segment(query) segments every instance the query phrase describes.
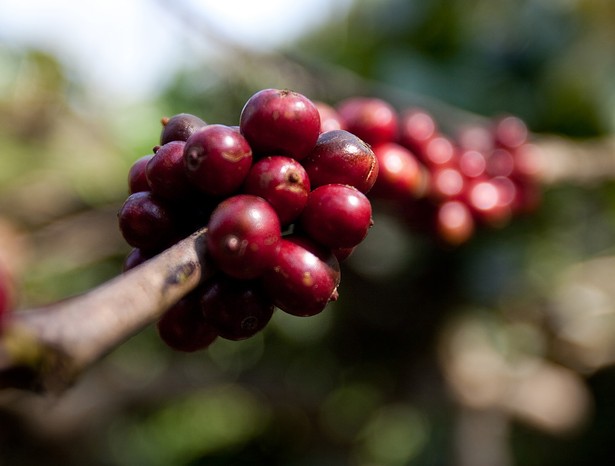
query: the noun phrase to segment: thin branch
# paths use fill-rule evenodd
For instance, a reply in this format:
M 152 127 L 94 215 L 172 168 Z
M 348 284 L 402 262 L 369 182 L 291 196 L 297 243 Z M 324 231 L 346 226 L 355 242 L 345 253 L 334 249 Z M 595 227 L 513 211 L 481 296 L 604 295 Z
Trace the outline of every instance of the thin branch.
M 80 374 L 101 357 L 149 324 L 156 321 L 168 308 L 196 287 L 209 272 L 203 262 L 205 228 L 139 266 L 82 295 L 44 307 L 16 312 L 8 325 L 0 342 L 0 388 L 14 387 L 43 392 L 60 392 L 69 387 Z

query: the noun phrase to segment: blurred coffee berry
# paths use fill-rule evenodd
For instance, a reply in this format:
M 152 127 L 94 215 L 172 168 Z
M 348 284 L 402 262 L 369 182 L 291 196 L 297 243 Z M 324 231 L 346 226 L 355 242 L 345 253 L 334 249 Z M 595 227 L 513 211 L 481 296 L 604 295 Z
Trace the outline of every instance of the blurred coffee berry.
M 399 143 L 414 153 L 417 154 L 423 151 L 426 145 L 432 138 L 436 136 L 437 126 L 431 114 L 425 110 L 420 108 L 408 108 L 401 113 L 399 135 Z
M 447 244 L 456 246 L 466 242 L 470 239 L 474 231 L 474 220 L 468 207 L 465 203 L 455 200 L 444 202 L 437 207 L 436 224 L 436 232 L 439 238 L 443 240 Z
M 203 127 L 193 134 L 186 142 L 183 155 L 187 177 L 198 190 L 211 196 L 227 196 L 238 190 L 244 181 L 252 164 L 252 151 L 249 144 L 243 136 L 228 126 L 216 124 Z
M 150 259 L 153 255 L 145 252 L 138 248 L 133 248 L 128 254 L 125 259 L 123 265 L 123 271 L 125 272 L 134 268 L 140 265 Z
M 302 162 L 309 177 L 313 188 L 327 184 L 337 183 L 350 185 L 365 193 L 369 191 L 376 181 L 378 174 L 378 162 L 371 148 L 357 136 L 345 130 L 333 130 L 320 135 L 315 146 L 310 153 Z
M 193 352 L 204 349 L 211 345 L 216 339 L 218 335 L 217 330 L 206 322 L 200 308 L 198 291 L 194 291 L 179 301 L 168 310 L 165 313 L 157 323 L 157 327 L 158 333 L 163 342 L 172 349 L 183 352 Z
M 295 159 L 283 156 L 270 156 L 259 160 L 252 166 L 243 186 L 243 193 L 259 196 L 268 201 L 276 212 L 282 225 L 287 225 L 297 218 L 305 206 L 310 190 L 310 180 L 303 166 Z
M 146 167 L 148 162 L 153 158 L 154 154 L 149 154 L 139 158 L 134 162 L 129 170 L 128 177 L 128 189 L 130 194 L 143 191 L 149 191 L 150 189 L 146 176 Z
M 166 117 L 161 120 L 163 127 L 160 138 L 160 146 L 172 141 L 186 141 L 195 132 L 202 127 L 206 126 L 206 122 L 194 115 L 186 113 L 181 113 L 168 118 Z
M 176 200 L 188 197 L 194 190 L 188 180 L 184 166 L 183 152 L 185 144 L 183 141 L 173 141 L 161 146 L 154 155 L 148 162 L 146 166 L 146 176 L 151 192 L 156 196 L 165 199 Z
M 320 132 L 320 116 L 318 110 L 312 101 L 301 94 L 290 90 L 264 89 L 251 96 L 242 109 L 240 117 L 240 126 L 241 132 L 249 142 L 255 154 L 259 156 L 270 155 L 285 155 L 300 160 L 304 158 L 314 146 Z
M 274 310 L 274 306 L 270 298 L 264 291 L 260 281 L 244 280 L 236 280 L 219 274 L 204 284 L 201 293 L 200 305 L 205 321 L 215 329 L 220 337 L 231 340 L 240 340 L 247 339 L 263 329 L 270 320 Z
M 327 184 L 314 189 L 310 194 L 305 208 L 300 218 L 300 225 L 307 234 L 316 241 L 331 248 L 346 248 L 356 246 L 364 239 L 373 223 L 371 205 L 366 196 L 354 187 L 340 184 Z
M 129 245 L 147 251 L 159 251 L 168 247 L 178 239 L 172 212 L 168 205 L 152 195 L 149 191 L 132 193 L 125 201 L 118 213 L 119 228 L 124 238 Z
M 399 123 L 397 112 L 389 103 L 379 98 L 365 97 L 351 97 L 339 103 L 336 108 L 346 129 L 357 136 L 368 144 L 373 145 L 386 142 L 391 142 L 397 140 Z
M 378 161 L 378 169 L 379 173 L 371 194 L 375 197 L 386 199 L 401 201 L 410 197 L 417 197 L 421 195 L 425 189 L 426 185 L 426 173 L 424 167 L 419 163 L 414 154 L 404 147 L 396 143 L 383 143 L 373 147 L 373 151 Z
M 270 268 L 274 258 L 276 246 L 281 237 L 281 226 L 276 212 L 266 200 L 257 196 L 246 194 L 240 194 L 228 198 L 220 203 L 211 215 L 206 239 L 207 251 L 221 270 L 231 277 L 242 279 L 249 279 L 256 278 Z
M 340 282 L 340 270 L 338 261 L 329 249 L 316 244 L 309 239 L 295 236 L 282 238 L 277 248 L 273 267 L 264 275 L 262 280 L 265 288 L 277 307 L 290 314 L 298 316 L 312 316 L 323 311 L 327 303 L 337 298 L 337 288 Z
M 314 101 L 314 103 L 319 112 L 321 124 L 320 128 L 320 132 L 323 133 L 334 130 L 338 130 L 345 129 L 345 126 L 339 114 L 334 107 L 326 103 L 319 101 Z
M 523 120 L 515 116 L 509 115 L 497 119 L 493 130 L 496 143 L 502 147 L 509 149 L 513 149 L 519 147 L 528 141 L 528 128 Z

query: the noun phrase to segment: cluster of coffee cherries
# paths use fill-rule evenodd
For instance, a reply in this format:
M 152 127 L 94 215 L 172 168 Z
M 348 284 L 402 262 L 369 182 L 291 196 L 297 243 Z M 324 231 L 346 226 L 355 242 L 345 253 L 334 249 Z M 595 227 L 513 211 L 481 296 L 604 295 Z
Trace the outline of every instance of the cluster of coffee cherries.
M 537 148 L 529 141 L 527 126 L 519 117 L 508 115 L 492 119 L 486 124 L 473 124 L 462 127 L 453 136 L 441 130 L 432 114 L 423 108 L 411 107 L 398 110 L 384 100 L 371 97 L 351 97 L 333 106 L 316 101 L 321 113 L 323 128 L 348 130 L 370 145 L 378 160 L 380 173 L 370 196 L 373 201 L 382 200 L 385 208 L 394 208 L 395 213 L 406 220 L 412 230 L 425 232 L 447 245 L 458 245 L 468 241 L 479 226 L 499 227 L 505 225 L 514 216 L 533 211 L 540 201 L 539 179 L 540 159 Z
M 366 195 L 377 180 L 378 164 L 374 151 L 356 135 L 341 129 L 322 131 L 320 113 L 315 103 L 299 93 L 287 90 L 264 89 L 251 96 L 242 108 L 238 126 L 207 123 L 195 115 L 180 114 L 164 119 L 160 142 L 151 153 L 135 161 L 128 174 L 129 194 L 118 214 L 119 227 L 127 243 L 134 248 L 126 259 L 125 270 L 131 269 L 199 228 L 207 227 L 205 238 L 207 262 L 215 270 L 206 281 L 166 312 L 158 323 L 159 336 L 172 348 L 183 351 L 193 351 L 207 347 L 218 337 L 234 340 L 248 339 L 266 326 L 275 308 L 296 316 L 310 316 L 320 313 L 330 301 L 337 299 L 340 280 L 340 263 L 365 238 L 372 223 L 372 207 Z

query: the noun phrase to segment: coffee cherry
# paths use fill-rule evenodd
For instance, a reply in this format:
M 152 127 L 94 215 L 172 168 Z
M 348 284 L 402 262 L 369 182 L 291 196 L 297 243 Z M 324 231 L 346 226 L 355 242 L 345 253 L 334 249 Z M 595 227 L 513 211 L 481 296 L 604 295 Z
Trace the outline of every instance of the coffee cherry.
M 321 124 L 320 128 L 320 132 L 323 133 L 330 131 L 337 130 L 346 129 L 344 123 L 335 108 L 330 105 L 320 101 L 314 101 L 314 103 L 319 112 Z
M 166 144 L 162 145 L 152 158 L 148 162 L 146 166 L 146 173 L 147 181 L 151 191 L 154 195 L 163 199 L 176 200 L 188 197 L 194 190 L 189 183 L 184 166 L 183 152 L 185 144 L 183 141 L 173 141 Z
M 164 145 L 172 141 L 186 141 L 197 130 L 206 125 L 206 122 L 197 116 L 185 113 L 181 113 L 173 116 L 170 118 L 163 118 L 162 121 L 163 127 L 160 138 L 160 145 Z
M 465 177 L 472 178 L 476 178 L 481 176 L 485 173 L 487 166 L 486 156 L 480 151 L 472 149 L 468 149 L 461 152 L 457 164 L 459 170 Z
M 128 186 L 129 194 L 131 194 L 142 191 L 149 191 L 150 189 L 146 176 L 146 167 L 148 162 L 153 158 L 154 154 L 150 154 L 141 157 L 135 161 L 129 170 L 128 177 Z
M 427 141 L 422 152 L 417 152 L 417 154 L 426 165 L 430 167 L 440 167 L 453 165 L 456 161 L 456 149 L 451 139 L 443 135 L 438 135 Z
M 193 352 L 204 349 L 211 345 L 217 338 L 217 330 L 206 322 L 201 310 L 199 302 L 200 295 L 196 291 L 191 293 L 179 301 L 168 310 L 165 313 L 157 323 L 157 329 L 160 337 L 167 346 L 177 351 L 186 352 Z
M 453 167 L 442 167 L 432 169 L 429 190 L 430 197 L 437 200 L 448 200 L 460 196 L 464 190 L 465 180 L 460 171 Z
M 220 337 L 231 340 L 240 340 L 247 339 L 263 329 L 272 317 L 274 306 L 270 298 L 264 291 L 259 281 L 237 280 L 219 275 L 213 278 L 203 285 L 200 305 L 205 321 L 215 329 Z
M 147 251 L 159 251 L 169 246 L 178 239 L 171 211 L 167 205 L 153 196 L 151 192 L 145 191 L 131 194 L 126 200 L 118 213 L 119 228 L 126 242 L 132 246 Z
M 303 166 L 295 159 L 283 156 L 270 156 L 259 160 L 252 166 L 243 186 L 243 193 L 259 196 L 268 201 L 276 212 L 282 225 L 287 225 L 297 218 L 305 206 L 310 190 L 310 180 Z
M 308 239 L 295 236 L 282 238 L 277 248 L 273 266 L 262 278 L 265 289 L 272 298 L 276 306 L 287 313 L 298 316 L 312 316 L 323 311 L 327 303 L 337 298 L 337 290 L 340 280 L 340 270 L 338 261 L 330 250 L 316 244 Z
M 383 143 L 373 147 L 373 151 L 378 161 L 379 173 L 371 194 L 376 197 L 386 199 L 402 201 L 410 197 L 417 197 L 421 195 L 425 189 L 427 181 L 426 179 L 427 175 L 423 166 L 419 163 L 414 154 L 404 147 L 395 143 Z
M 308 156 L 302 161 L 313 188 L 327 184 L 338 183 L 353 186 L 363 193 L 367 193 L 375 183 L 378 175 L 378 162 L 371 148 L 355 135 L 345 130 L 335 130 L 323 133 L 319 136 L 315 146 Z
M 496 143 L 502 147 L 509 149 L 513 149 L 519 147 L 527 142 L 528 134 L 528 130 L 524 121 L 515 116 L 506 116 L 498 119 L 493 130 Z
M 186 141 L 183 154 L 185 168 L 188 178 L 195 187 L 202 192 L 214 196 L 226 196 L 238 190 L 245 179 L 252 164 L 252 151 L 249 144 L 243 136 L 228 126 L 216 124 L 203 127 L 197 131 Z
M 290 90 L 264 89 L 251 96 L 241 111 L 240 120 L 241 133 L 245 136 L 255 153 L 260 156 L 277 154 L 289 156 L 298 160 L 303 159 L 314 146 L 320 132 L 320 115 L 314 103 L 301 94 Z
M 400 144 L 416 154 L 423 152 L 426 145 L 430 140 L 436 136 L 437 126 L 432 116 L 425 110 L 418 108 L 408 108 L 401 113 L 400 123 L 399 138 Z
M 386 142 L 391 142 L 397 139 L 399 122 L 396 110 L 388 103 L 382 99 L 366 97 L 351 97 L 338 104 L 337 111 L 341 118 L 347 130 L 357 136 L 368 144 L 373 145 Z
M 153 255 L 145 252 L 138 248 L 133 248 L 126 257 L 123 264 L 123 272 L 125 272 L 140 265 L 150 259 Z
M 346 248 L 356 246 L 364 239 L 373 223 L 371 205 L 367 197 L 354 187 L 340 184 L 329 184 L 318 187 L 310 193 L 306 206 L 300 217 L 300 225 L 307 234 L 316 241 L 331 248 Z
M 250 279 L 258 277 L 271 267 L 275 254 L 275 248 L 281 237 L 281 229 L 279 220 L 275 211 L 268 202 L 257 196 L 245 194 L 240 194 L 228 198 L 220 203 L 211 216 L 208 226 L 208 233 L 206 239 L 207 250 L 219 268 L 229 276 L 240 279 Z
M 459 245 L 469 240 L 474 232 L 474 221 L 471 212 L 465 203 L 455 200 L 444 202 L 437 207 L 436 224 L 436 232 L 442 240 L 451 245 Z
M 467 204 L 478 221 L 482 222 L 491 226 L 503 226 L 510 220 L 511 214 L 510 195 L 504 189 L 491 179 L 473 181 L 469 186 L 466 194 L 467 200 Z

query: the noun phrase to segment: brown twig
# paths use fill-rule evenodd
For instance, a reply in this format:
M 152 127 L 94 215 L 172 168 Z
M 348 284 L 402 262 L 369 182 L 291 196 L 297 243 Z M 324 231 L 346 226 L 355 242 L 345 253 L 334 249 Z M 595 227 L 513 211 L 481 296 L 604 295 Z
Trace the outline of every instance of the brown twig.
M 141 265 L 84 294 L 44 307 L 16 312 L 8 324 L 0 343 L 0 388 L 14 387 L 43 392 L 60 392 L 70 386 L 77 377 L 92 364 L 118 345 L 161 316 L 166 310 L 198 285 L 208 272 L 203 262 L 205 229 L 197 232 Z

